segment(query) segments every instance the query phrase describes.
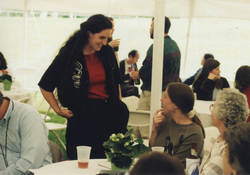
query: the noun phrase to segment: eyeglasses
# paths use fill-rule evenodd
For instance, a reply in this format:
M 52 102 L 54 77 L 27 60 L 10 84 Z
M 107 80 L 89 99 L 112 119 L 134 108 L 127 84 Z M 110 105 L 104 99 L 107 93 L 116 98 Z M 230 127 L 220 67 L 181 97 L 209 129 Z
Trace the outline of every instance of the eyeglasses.
M 212 111 L 214 107 L 214 104 L 212 104 L 209 106 L 209 110 Z

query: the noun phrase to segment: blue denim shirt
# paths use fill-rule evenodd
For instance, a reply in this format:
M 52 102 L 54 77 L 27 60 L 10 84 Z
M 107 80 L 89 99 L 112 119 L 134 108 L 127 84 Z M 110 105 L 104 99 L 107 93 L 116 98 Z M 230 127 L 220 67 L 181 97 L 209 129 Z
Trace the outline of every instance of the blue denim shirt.
M 2 146 L 2 151 L 0 147 L 0 175 L 5 174 L 29 174 L 28 169 L 35 169 L 52 163 L 52 157 L 48 140 L 48 129 L 42 118 L 38 112 L 33 106 L 22 103 L 15 101 L 10 100 L 9 106 L 5 115 L 0 122 L 0 143 Z M 7 135 L 7 161 L 9 166 L 6 168 L 4 159 L 5 151 L 5 146 L 6 132 L 8 120 L 9 120 L 9 125 Z

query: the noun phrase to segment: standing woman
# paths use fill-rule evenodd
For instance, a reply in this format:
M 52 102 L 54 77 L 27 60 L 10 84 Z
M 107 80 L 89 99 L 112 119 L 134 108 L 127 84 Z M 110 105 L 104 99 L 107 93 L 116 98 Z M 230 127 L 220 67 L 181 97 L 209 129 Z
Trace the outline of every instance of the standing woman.
M 235 88 L 239 90 L 242 93 L 246 95 L 248 103 L 249 109 L 250 107 L 250 66 L 246 65 L 242 66 L 237 70 L 235 77 L 235 80 L 234 85 L 235 83 Z M 247 122 L 250 122 L 250 113 L 247 120 Z
M 163 104 L 163 108 L 156 111 L 153 117 L 153 123 L 151 136 L 149 142 L 150 146 L 164 146 L 166 136 L 170 136 L 171 140 L 173 144 L 173 157 L 178 158 L 185 168 L 186 165 L 186 160 L 191 154 L 192 142 L 197 142 L 197 156 L 200 156 L 203 147 L 205 135 L 204 129 L 199 119 L 196 115 L 196 111 L 193 109 L 194 103 L 194 96 L 193 92 L 189 86 L 185 84 L 179 83 L 170 83 L 164 93 L 164 95 L 161 100 Z
M 120 82 L 120 76 L 115 55 L 111 47 L 107 44 L 107 40 L 110 34 L 112 28 L 112 24 L 104 15 L 98 14 L 92 16 L 85 22 L 80 25 L 80 30 L 75 31 L 73 35 L 64 43 L 55 59 L 44 74 L 39 83 L 41 91 L 44 97 L 57 114 L 68 119 L 66 134 L 66 139 L 67 155 L 68 159 L 77 159 L 76 146 L 83 145 L 87 145 L 92 147 L 90 158 L 105 158 L 104 148 L 101 144 L 108 139 L 111 134 L 120 132 L 125 133 L 129 114 L 126 105 L 121 101 Z M 57 96 L 63 107 L 67 107 L 69 109 L 60 109 L 56 100 Z M 54 96 L 53 91 L 57 87 L 58 95 Z
M 226 78 L 220 76 L 220 63 L 216 60 L 209 58 L 211 59 L 206 60 L 204 64 L 201 72 L 195 81 L 193 85 L 194 92 L 195 92 L 197 96 L 197 100 L 214 101 L 216 100 L 218 92 L 224 88 L 228 88 L 229 86 L 229 84 Z

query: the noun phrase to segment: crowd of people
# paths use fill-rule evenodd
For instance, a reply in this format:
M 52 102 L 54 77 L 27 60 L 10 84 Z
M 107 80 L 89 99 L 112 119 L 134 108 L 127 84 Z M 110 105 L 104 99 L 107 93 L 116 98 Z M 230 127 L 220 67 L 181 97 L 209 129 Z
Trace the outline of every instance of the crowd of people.
M 142 155 L 129 174 L 185 174 L 186 158 L 190 157 L 193 141 L 197 144 L 197 155 L 200 159 L 199 174 L 250 174 L 250 169 L 248 165 L 250 161 L 250 153 L 248 149 L 250 145 L 250 122 L 249 108 L 250 104 L 250 66 L 246 65 L 240 67 L 237 71 L 235 77 L 235 88 L 229 86 L 227 79 L 220 76 L 220 62 L 211 54 L 204 54 L 201 63 L 202 67 L 197 72 L 182 83 L 179 75 L 180 69 L 181 54 L 178 45 L 169 35 L 171 23 L 168 17 L 165 17 L 164 40 L 163 68 L 162 89 L 162 108 L 154 111 L 151 132 L 148 136 L 150 127 L 134 127 L 134 137 L 149 139 L 149 146 L 164 146 L 166 135 L 171 138 L 172 148 L 171 156 L 164 153 L 150 153 Z M 106 158 L 103 143 L 114 133 L 126 133 L 129 115 L 129 111 L 122 98 L 130 96 L 139 97 L 138 110 L 146 110 L 150 111 L 153 55 L 153 44 L 148 48 L 146 56 L 141 67 L 137 68 L 137 62 L 140 56 L 138 50 L 131 50 L 126 59 L 119 61 L 118 54 L 120 39 L 113 39 L 114 25 L 114 19 L 101 14 L 97 14 L 90 17 L 84 22 L 80 24 L 80 28 L 67 39 L 51 64 L 45 72 L 38 84 L 45 99 L 57 114 L 67 119 L 66 139 L 67 157 L 71 161 L 77 159 L 76 147 L 82 145 L 92 146 L 90 158 Z M 0 174 L 29 174 L 28 169 L 40 168 L 53 162 L 48 137 L 48 129 L 36 109 L 29 105 L 18 102 L 3 96 L 0 91 Z M 194 108 L 195 96 L 198 100 L 215 101 L 210 107 L 211 115 L 211 124 L 220 132 L 212 136 L 208 142 L 204 144 L 206 136 L 205 130 Z M 7 70 L 7 62 L 0 51 L 0 70 Z M 154 17 L 151 22 L 150 37 L 154 39 Z M 136 85 L 141 85 L 141 93 Z

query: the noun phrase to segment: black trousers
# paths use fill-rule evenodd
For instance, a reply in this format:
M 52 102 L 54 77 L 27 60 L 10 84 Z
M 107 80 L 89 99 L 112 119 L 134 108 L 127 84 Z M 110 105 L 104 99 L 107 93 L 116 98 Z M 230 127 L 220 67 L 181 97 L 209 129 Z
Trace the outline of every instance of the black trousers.
M 68 124 L 66 134 L 66 139 L 67 155 L 68 159 L 74 160 L 77 159 L 77 155 L 76 146 L 92 146 L 90 158 L 105 158 L 105 154 L 103 146 L 103 142 L 107 141 L 114 131 L 114 125 L 115 127 L 114 118 L 118 118 L 117 114 L 108 100 L 96 99 L 88 99 L 87 110 L 82 114 L 78 114 L 73 111 L 74 115 L 71 119 L 68 120 Z

